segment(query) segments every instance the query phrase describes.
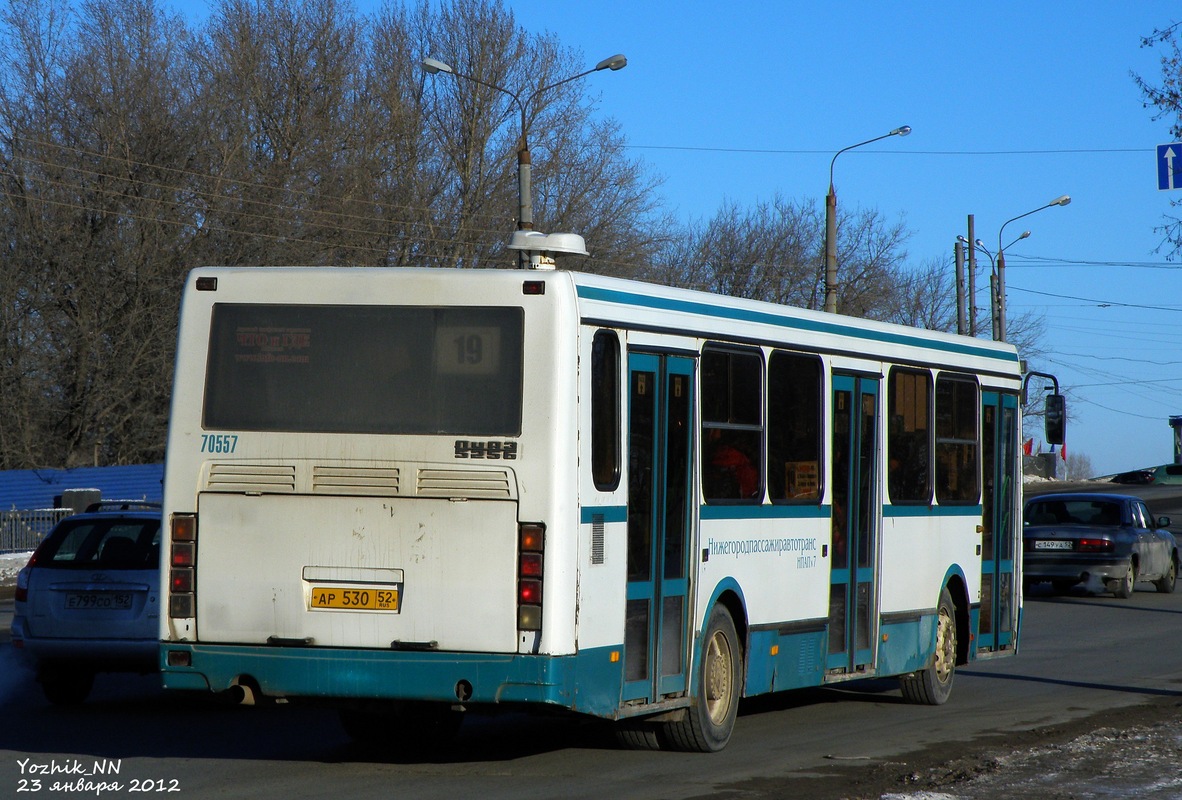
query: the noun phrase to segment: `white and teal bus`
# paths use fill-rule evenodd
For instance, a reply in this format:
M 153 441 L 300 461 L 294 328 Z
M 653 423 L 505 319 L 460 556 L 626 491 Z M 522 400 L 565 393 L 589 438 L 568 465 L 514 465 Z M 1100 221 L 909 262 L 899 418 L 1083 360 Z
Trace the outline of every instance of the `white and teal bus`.
M 1020 618 L 1020 361 L 1012 345 L 569 271 L 330 268 L 202 268 L 190 273 L 183 298 L 165 481 L 167 613 L 161 615 L 161 667 L 167 688 L 336 703 L 347 731 L 358 737 L 447 736 L 467 711 L 558 708 L 617 721 L 622 741 L 711 752 L 727 744 L 742 696 L 896 675 L 908 700 L 937 705 L 948 697 L 956 665 L 1017 652 Z

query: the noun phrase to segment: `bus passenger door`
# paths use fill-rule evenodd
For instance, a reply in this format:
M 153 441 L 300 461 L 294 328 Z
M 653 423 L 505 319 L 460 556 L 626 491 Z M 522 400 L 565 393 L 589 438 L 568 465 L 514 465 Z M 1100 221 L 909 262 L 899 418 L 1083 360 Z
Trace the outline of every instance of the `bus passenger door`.
M 1014 517 L 1017 465 L 1017 435 L 1018 403 L 1016 395 L 982 392 L 982 430 L 984 486 L 981 548 L 982 570 L 980 615 L 977 639 L 977 653 L 995 652 L 1012 647 L 1019 586 L 1014 579 L 1016 521 Z
M 629 391 L 628 468 L 629 472 L 627 580 L 623 699 L 655 702 L 663 696 L 683 693 L 687 690 L 688 560 L 692 519 L 693 392 L 694 359 L 669 355 L 632 353 L 629 357 Z
M 832 482 L 832 527 L 831 582 L 827 668 L 834 674 L 850 673 L 873 662 L 877 599 L 875 567 L 877 561 L 878 499 L 876 490 L 878 450 L 878 379 L 863 376 L 835 374 L 833 379 Z

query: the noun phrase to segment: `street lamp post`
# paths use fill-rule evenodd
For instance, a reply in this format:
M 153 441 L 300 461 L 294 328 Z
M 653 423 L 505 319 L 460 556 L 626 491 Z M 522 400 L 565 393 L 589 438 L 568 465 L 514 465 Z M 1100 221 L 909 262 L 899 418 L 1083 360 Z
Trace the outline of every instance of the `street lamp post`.
M 990 274 L 990 314 L 993 340 L 999 340 L 999 329 L 1000 319 L 999 314 L 997 260 L 994 253 L 987 249 L 981 239 L 977 239 L 970 244 L 969 240 L 964 236 L 958 235 L 957 240 L 971 249 L 984 254 L 989 260 L 991 269 Z M 1031 234 L 1031 230 L 1026 230 L 1003 248 L 1008 249 L 1019 241 L 1028 238 Z M 975 292 L 971 300 L 971 304 L 975 305 Z M 975 335 L 975 330 L 971 332 Z
M 904 125 L 894 129 L 888 133 L 841 149 L 832 157 L 829 173 L 829 186 L 826 203 L 825 262 L 826 270 L 824 311 L 830 313 L 836 313 L 837 272 L 836 255 L 836 197 L 833 177 L 835 161 L 839 155 L 850 150 L 893 136 L 907 136 L 911 131 L 911 126 Z
M 999 228 L 996 272 L 997 276 L 997 334 L 996 338 L 1000 341 L 1006 341 L 1006 305 L 1004 248 L 1001 244 L 1005 226 L 1012 222 L 1053 206 L 1066 206 L 1072 201 L 1068 195 L 1063 195 L 1044 205 L 1008 220 Z
M 446 73 L 460 79 L 464 79 L 503 93 L 512 99 L 520 114 L 520 137 L 518 147 L 518 179 L 519 199 L 518 230 L 531 230 L 533 226 L 531 180 L 531 159 L 527 135 L 528 130 L 527 107 L 539 95 L 558 86 L 606 69 L 616 71 L 628 65 L 626 57 L 620 53 L 597 62 L 593 68 L 544 86 L 534 91 L 522 101 L 520 95 L 506 88 L 454 70 L 450 65 L 433 58 L 424 58 L 422 68 L 429 74 Z M 523 259 L 529 257 L 523 254 Z

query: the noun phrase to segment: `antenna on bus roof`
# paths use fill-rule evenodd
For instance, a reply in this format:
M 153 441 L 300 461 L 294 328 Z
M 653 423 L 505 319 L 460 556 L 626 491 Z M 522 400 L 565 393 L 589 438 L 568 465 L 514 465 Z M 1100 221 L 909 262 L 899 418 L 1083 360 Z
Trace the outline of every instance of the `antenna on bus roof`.
M 513 232 L 509 245 L 509 249 L 528 252 L 530 269 L 552 270 L 556 268 L 555 255 L 559 254 L 588 255 L 583 237 L 573 233 L 561 233 L 547 234 L 533 230 L 518 230 Z

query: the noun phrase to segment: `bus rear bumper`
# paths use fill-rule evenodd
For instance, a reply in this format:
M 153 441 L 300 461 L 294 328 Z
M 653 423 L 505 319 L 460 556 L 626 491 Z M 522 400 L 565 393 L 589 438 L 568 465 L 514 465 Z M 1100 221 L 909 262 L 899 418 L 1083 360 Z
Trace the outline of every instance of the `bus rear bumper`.
M 608 718 L 617 716 L 622 676 L 618 648 L 595 648 L 566 656 L 280 647 L 178 643 L 166 643 L 160 647 L 160 664 L 165 689 L 221 692 L 242 684 L 253 685 L 267 697 L 346 699 L 387 699 L 480 704 L 543 704 Z

